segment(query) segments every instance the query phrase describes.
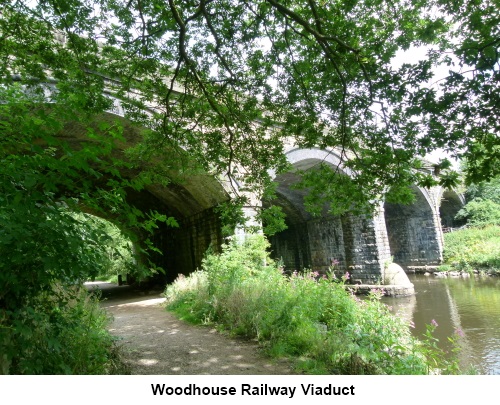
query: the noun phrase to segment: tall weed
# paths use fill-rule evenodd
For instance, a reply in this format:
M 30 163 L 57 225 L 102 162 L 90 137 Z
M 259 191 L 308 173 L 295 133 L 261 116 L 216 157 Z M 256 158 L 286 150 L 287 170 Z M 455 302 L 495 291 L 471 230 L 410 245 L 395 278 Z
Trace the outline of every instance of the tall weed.
M 106 329 L 109 319 L 108 315 L 99 307 L 97 297 L 90 296 L 84 289 L 77 288 L 63 289 L 59 286 L 32 299 L 30 303 L 16 311 L 4 312 L 0 330 L 1 362 L 3 374 L 116 374 L 127 372 L 119 358 L 118 350 L 112 337 Z
M 268 353 L 278 356 L 288 356 L 297 360 L 297 365 L 301 370 L 311 373 L 360 374 L 426 374 L 428 370 L 426 347 L 411 335 L 408 325 L 390 313 L 387 307 L 379 302 L 380 294 L 373 294 L 368 300 L 361 300 L 347 292 L 342 283 L 311 272 L 285 276 L 266 254 L 267 242 L 263 236 L 255 235 L 241 244 L 233 242 L 224 247 L 220 255 L 208 254 L 203 263 L 202 269 L 188 277 L 181 277 L 166 289 L 167 308 L 190 320 L 215 323 L 235 334 L 258 339 Z

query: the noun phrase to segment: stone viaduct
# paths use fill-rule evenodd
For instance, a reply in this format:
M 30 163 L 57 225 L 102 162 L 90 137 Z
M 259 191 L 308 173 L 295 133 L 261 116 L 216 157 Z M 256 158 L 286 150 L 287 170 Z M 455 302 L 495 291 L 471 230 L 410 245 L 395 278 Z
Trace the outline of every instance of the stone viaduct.
M 443 227 L 453 227 L 455 214 L 463 204 L 463 197 L 454 191 L 436 187 L 429 189 L 414 186 L 415 202 L 411 205 L 392 204 L 388 203 L 380 205 L 373 216 L 358 216 L 352 215 L 312 217 L 304 207 L 304 192 L 290 187 L 299 179 L 293 170 L 311 170 L 322 161 L 336 168 L 340 164 L 339 156 L 334 150 L 302 149 L 290 145 L 285 152 L 293 168 L 290 172 L 274 176 L 274 180 L 278 183 L 276 204 L 282 207 L 287 216 L 286 221 L 288 229 L 271 237 L 272 257 L 281 261 L 287 271 L 310 269 L 324 273 L 334 261 L 339 271 L 348 271 L 354 284 L 383 284 L 386 268 L 392 260 L 407 271 L 439 265 L 442 260 L 443 244 Z M 231 198 L 228 184 L 232 179 L 217 179 L 211 176 L 201 174 L 192 176 L 184 181 L 167 186 L 153 185 L 139 192 L 130 190 L 128 197 L 131 203 L 143 210 L 154 210 L 175 217 L 180 224 L 180 228 L 160 227 L 153 237 L 153 242 L 164 254 L 151 257 L 155 263 L 166 270 L 168 281 L 172 281 L 179 274 L 188 274 L 199 267 L 204 254 L 209 247 L 217 250 L 223 242 L 220 221 L 216 212 L 217 205 Z M 128 143 L 135 142 L 141 137 L 141 129 L 124 118 L 124 112 L 119 100 L 114 99 L 114 107 L 100 118 L 107 120 L 121 120 Z M 80 143 L 82 139 L 80 131 L 69 124 L 61 134 L 69 143 Z
M 342 271 L 349 271 L 354 283 L 363 284 L 383 284 L 385 267 L 393 261 L 401 266 L 407 271 L 435 267 L 441 263 L 443 250 L 443 227 L 455 227 L 454 217 L 463 204 L 463 197 L 452 190 L 446 190 L 439 186 L 428 189 L 414 186 L 415 200 L 411 205 L 385 203 L 380 205 L 373 216 L 356 216 L 349 214 L 314 218 L 305 210 L 303 202 L 304 192 L 290 187 L 297 180 L 292 172 L 277 176 L 279 199 L 277 203 L 282 206 L 287 215 L 288 229 L 270 238 L 274 256 L 282 260 L 286 268 L 293 269 L 311 268 L 324 273 L 334 260 Z M 339 157 L 335 152 L 317 149 L 298 149 L 290 148 L 287 153 L 288 160 L 295 168 L 303 170 L 314 167 L 318 162 L 325 162 L 335 167 L 340 164 Z

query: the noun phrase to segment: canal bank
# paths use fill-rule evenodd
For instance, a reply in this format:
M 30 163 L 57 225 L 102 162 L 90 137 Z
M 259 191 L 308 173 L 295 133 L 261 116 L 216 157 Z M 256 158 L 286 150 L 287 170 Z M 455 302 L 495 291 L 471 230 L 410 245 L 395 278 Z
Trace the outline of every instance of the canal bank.
M 434 334 L 439 340 L 439 346 L 449 352 L 453 347 L 447 338 L 458 332 L 458 344 L 461 350 L 459 357 L 462 369 L 474 368 L 481 374 L 495 374 L 500 375 L 500 277 L 476 276 L 465 278 L 441 278 L 431 275 L 410 274 L 409 277 L 415 288 L 415 294 L 407 297 L 383 297 L 382 301 L 391 307 L 393 312 L 398 314 L 415 326 L 412 330 L 415 336 L 422 337 L 426 330 L 426 324 L 430 324 L 433 319 L 438 325 Z

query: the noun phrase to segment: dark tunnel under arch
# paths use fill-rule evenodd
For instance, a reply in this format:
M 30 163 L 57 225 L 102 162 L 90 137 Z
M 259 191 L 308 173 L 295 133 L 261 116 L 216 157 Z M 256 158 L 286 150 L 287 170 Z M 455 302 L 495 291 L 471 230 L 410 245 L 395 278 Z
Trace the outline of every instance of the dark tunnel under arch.
M 229 195 L 221 181 L 213 176 L 198 170 L 184 177 L 172 172 L 173 181 L 165 185 L 157 183 L 146 185 L 141 191 L 131 187 L 126 189 L 126 202 L 145 213 L 156 211 L 169 217 L 174 217 L 180 227 L 171 227 L 161 222 L 150 236 L 137 231 L 138 243 L 142 243 L 147 237 L 160 252 L 150 252 L 148 257 L 154 265 L 165 269 L 165 274 L 158 277 L 166 282 L 171 282 L 180 274 L 186 275 L 198 269 L 208 248 L 219 251 L 222 241 L 222 226 L 216 208 L 219 204 L 229 200 Z M 123 139 L 117 141 L 112 153 L 113 158 L 126 159 L 125 150 L 141 140 L 144 129 L 134 124 L 125 118 L 108 112 L 95 117 L 96 128 L 99 122 L 118 123 L 123 127 Z M 68 122 L 58 135 L 59 139 L 67 143 L 72 148 L 81 148 L 87 142 L 94 142 L 86 137 L 87 129 L 78 123 Z M 155 162 L 144 162 L 145 167 L 123 168 L 118 169 L 122 177 L 131 179 L 147 167 L 154 170 Z M 104 212 L 96 215 L 113 221 L 113 214 Z M 105 183 L 107 178 L 101 178 L 98 183 Z

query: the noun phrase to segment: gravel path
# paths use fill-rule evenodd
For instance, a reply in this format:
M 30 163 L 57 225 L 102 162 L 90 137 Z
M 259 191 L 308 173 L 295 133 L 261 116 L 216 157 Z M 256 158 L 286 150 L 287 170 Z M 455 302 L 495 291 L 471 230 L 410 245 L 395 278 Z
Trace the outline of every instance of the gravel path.
M 195 326 L 179 320 L 162 307 L 163 298 L 158 294 L 137 296 L 136 292 L 118 288 L 102 283 L 95 283 L 90 288 L 100 288 L 106 297 L 102 304 L 112 315 L 114 319 L 109 329 L 112 334 L 118 337 L 125 360 L 133 375 L 143 374 L 154 375 L 279 375 L 294 374 L 288 362 L 272 360 L 263 356 L 255 342 L 226 336 L 209 327 L 203 326 Z

